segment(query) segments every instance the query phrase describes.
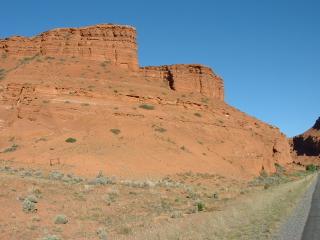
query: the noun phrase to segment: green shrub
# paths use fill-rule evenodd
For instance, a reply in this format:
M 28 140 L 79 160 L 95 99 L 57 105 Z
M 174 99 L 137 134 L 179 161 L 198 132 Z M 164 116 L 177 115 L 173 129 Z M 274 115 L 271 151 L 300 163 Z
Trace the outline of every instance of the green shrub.
M 70 137 L 66 139 L 65 142 L 70 143 L 75 143 L 77 140 L 74 138 Z
M 269 177 L 268 176 L 268 174 L 263 168 L 260 172 L 260 177 L 265 178 Z
M 126 235 L 130 234 L 132 231 L 128 226 L 121 226 L 119 230 L 118 231 L 119 234 Z
M 55 235 L 50 235 L 43 237 L 42 240 L 61 240 L 61 238 Z
M 65 215 L 57 215 L 55 218 L 54 223 L 57 224 L 64 224 L 68 223 L 68 219 L 67 218 Z
M 146 110 L 153 110 L 156 108 L 152 105 L 144 104 L 143 104 L 138 107 Z
M 106 205 L 111 205 L 112 203 L 116 201 L 116 199 L 119 195 L 118 193 L 114 191 L 115 192 L 111 192 L 107 194 L 104 198 L 104 201 L 108 204 Z
M 272 186 L 268 183 L 267 182 L 264 186 L 265 191 L 266 190 L 270 188 Z
M 27 213 L 32 213 L 37 211 L 36 204 L 28 199 L 27 197 L 23 202 L 22 205 L 23 211 Z
M 54 172 L 50 172 L 48 176 L 49 179 L 54 180 L 61 180 L 64 176 L 64 174 L 57 171 L 52 171 Z
M 113 134 L 117 135 L 121 133 L 121 130 L 117 129 L 110 129 L 110 130 Z
M 318 167 L 317 166 L 313 164 L 310 164 L 306 166 L 306 171 L 310 172 L 314 172 L 318 170 Z
M 108 63 L 109 65 L 110 62 L 109 61 L 105 61 L 101 63 L 100 66 L 102 67 L 106 67 Z
M 186 194 L 187 192 L 186 198 L 194 199 L 194 200 L 198 198 L 199 196 L 199 194 L 193 190 L 191 189 L 187 189 Z
M 93 179 L 88 182 L 88 184 L 93 185 L 101 185 L 114 184 L 114 183 L 113 179 L 110 178 L 106 176 L 105 177 L 102 171 L 100 171 L 96 178 Z
M 199 201 L 196 203 L 197 209 L 199 211 L 204 211 L 205 207 L 205 204 L 203 202 Z
M 160 127 L 156 127 L 154 130 L 161 133 L 168 131 L 164 128 Z
M 275 163 L 276 172 L 277 174 L 281 174 L 285 173 L 285 168 L 279 164 L 277 163 Z
M 105 229 L 101 227 L 96 231 L 96 233 L 97 235 L 100 240 L 105 240 L 109 239 L 107 237 L 107 233 Z
M 31 202 L 36 203 L 38 202 L 38 198 L 34 195 L 29 195 L 25 198 Z
M 173 218 L 182 218 L 183 216 L 184 215 L 180 212 L 176 211 L 172 213 L 171 213 L 170 217 Z

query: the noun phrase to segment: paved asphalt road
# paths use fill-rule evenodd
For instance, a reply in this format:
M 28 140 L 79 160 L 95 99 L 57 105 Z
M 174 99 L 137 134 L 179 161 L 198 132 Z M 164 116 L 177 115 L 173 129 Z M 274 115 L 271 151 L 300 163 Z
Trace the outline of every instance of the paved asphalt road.
M 306 224 L 303 231 L 302 240 L 320 240 L 320 181 L 318 176 L 317 182 L 314 193 L 313 194 L 310 211 L 308 217 Z

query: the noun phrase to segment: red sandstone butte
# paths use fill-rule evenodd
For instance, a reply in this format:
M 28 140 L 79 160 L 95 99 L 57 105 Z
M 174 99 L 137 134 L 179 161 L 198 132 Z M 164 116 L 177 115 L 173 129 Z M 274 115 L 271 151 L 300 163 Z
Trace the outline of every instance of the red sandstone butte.
M 134 178 L 157 177 L 190 171 L 217 174 L 234 178 L 251 178 L 258 175 L 263 170 L 269 173 L 275 172 L 275 163 L 284 165 L 291 163 L 290 147 L 285 135 L 275 128 L 238 110 L 224 102 L 224 89 L 223 80 L 208 67 L 198 64 L 183 64 L 140 67 L 138 61 L 136 30 L 132 27 L 106 24 L 80 28 L 64 28 L 51 30 L 34 37 L 11 37 L 0 41 L 0 158 L 17 166 L 52 170 L 51 161 L 58 159 L 59 165 L 54 167 L 61 171 L 71 171 L 79 175 L 94 176 L 101 170 L 110 175 Z M 78 139 L 72 144 L 64 142 L 69 137 Z M 111 129 L 120 130 L 116 136 Z M 16 146 L 13 151 L 8 151 L 12 146 Z
M 26 57 L 39 56 L 48 56 L 75 57 L 84 59 L 101 60 L 114 64 L 133 71 L 138 71 L 138 59 L 136 37 L 136 31 L 134 27 L 123 25 L 103 24 L 99 25 L 80 28 L 60 28 L 45 32 L 32 38 L 16 36 L 0 40 L 0 54 L 7 54 L 10 56 Z M 206 96 L 214 97 L 221 100 L 224 98 L 223 80 L 219 77 L 209 68 L 201 65 L 191 64 L 176 64 L 178 65 L 165 66 L 143 67 L 140 71 L 143 77 L 166 81 L 172 90 L 180 92 L 198 92 Z

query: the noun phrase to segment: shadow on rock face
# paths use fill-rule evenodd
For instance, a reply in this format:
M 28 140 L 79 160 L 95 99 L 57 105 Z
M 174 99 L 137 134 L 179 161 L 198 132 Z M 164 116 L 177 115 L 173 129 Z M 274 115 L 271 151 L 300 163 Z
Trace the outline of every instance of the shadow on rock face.
M 320 116 L 312 128 L 316 130 L 320 130 Z
M 296 152 L 298 156 L 304 156 L 302 155 L 311 156 L 320 156 L 320 117 L 319 117 L 311 129 L 304 133 L 293 138 L 293 147 Z

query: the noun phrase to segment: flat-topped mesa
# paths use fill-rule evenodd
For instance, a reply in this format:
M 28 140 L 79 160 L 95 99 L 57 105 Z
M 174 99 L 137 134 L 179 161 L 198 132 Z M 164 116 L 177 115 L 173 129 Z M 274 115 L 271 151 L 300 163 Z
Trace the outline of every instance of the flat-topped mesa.
M 137 53 L 136 32 L 135 28 L 125 25 L 102 24 L 100 25 L 91 26 L 80 28 L 60 28 L 48 31 L 34 37 L 29 38 L 16 36 L 4 39 L 0 39 L 0 54 L 6 54 L 9 56 L 21 56 L 23 57 L 39 55 L 49 56 L 74 57 L 97 60 L 107 61 L 113 64 L 121 66 L 128 69 L 137 71 L 139 69 Z
M 61 28 L 55 29 L 45 32 L 33 37 L 25 37 L 15 36 L 4 39 L 0 39 L 0 55 L 19 57 L 47 56 L 56 57 L 75 57 L 80 59 L 88 59 L 100 61 L 106 61 L 113 65 L 120 66 L 130 71 L 135 73 L 139 72 L 141 77 L 155 81 L 164 81 L 173 90 L 184 93 L 197 92 L 205 96 L 215 98 L 224 101 L 224 89 L 223 80 L 218 76 L 208 67 L 198 64 L 182 64 L 158 66 L 150 66 L 139 68 L 136 37 L 136 32 L 135 28 L 126 25 L 104 24 L 77 28 Z
M 211 68 L 198 64 L 178 64 L 174 65 L 154 66 L 149 66 L 140 68 L 141 72 L 145 78 L 153 80 L 161 80 L 167 83 L 170 89 L 180 92 L 188 93 L 193 92 L 197 92 L 205 96 L 212 97 L 216 98 L 223 101 L 224 99 L 224 89 L 223 80 L 213 72 Z

